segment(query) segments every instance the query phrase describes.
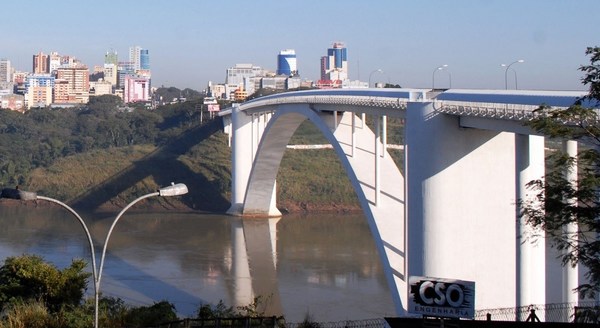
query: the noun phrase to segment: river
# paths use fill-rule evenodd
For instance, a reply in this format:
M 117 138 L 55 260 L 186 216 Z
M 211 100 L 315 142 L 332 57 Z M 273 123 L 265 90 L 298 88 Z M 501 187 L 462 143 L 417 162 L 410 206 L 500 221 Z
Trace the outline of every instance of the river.
M 224 215 L 185 213 L 137 213 L 132 210 L 123 216 L 117 224 L 110 238 L 101 280 L 101 293 L 105 296 L 119 297 L 128 304 L 137 306 L 165 300 L 173 303 L 181 317 L 193 316 L 200 304 L 216 304 L 222 300 L 227 306 L 241 306 L 250 304 L 255 296 L 261 296 L 261 309 L 267 314 L 283 314 L 288 322 L 301 322 L 308 313 L 313 320 L 321 322 L 379 318 L 395 315 L 392 300 L 375 246 L 364 216 L 353 214 L 338 214 L 288 215 L 278 219 L 242 219 Z M 0 203 L 0 259 L 25 254 L 36 254 L 60 268 L 68 266 L 74 258 L 81 258 L 91 263 L 88 242 L 83 229 L 74 217 L 63 209 L 43 206 L 7 206 Z M 109 228 L 117 213 L 104 214 L 80 213 L 88 226 L 95 244 L 97 261 L 99 266 L 102 246 Z M 92 296 L 94 284 L 90 284 L 86 295 Z

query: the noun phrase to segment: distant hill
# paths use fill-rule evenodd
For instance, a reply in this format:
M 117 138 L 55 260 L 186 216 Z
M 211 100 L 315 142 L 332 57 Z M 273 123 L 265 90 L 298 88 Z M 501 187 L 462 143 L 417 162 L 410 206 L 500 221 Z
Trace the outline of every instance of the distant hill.
M 191 193 L 177 199 L 151 198 L 139 205 L 160 208 L 222 212 L 229 208 L 231 181 L 230 149 L 228 145 L 228 136 L 223 134 L 220 120 L 200 123 L 198 109 L 195 105 L 199 100 L 167 105 L 154 110 L 137 109 L 132 111 L 120 111 L 115 98 L 101 98 L 82 109 L 35 109 L 23 114 L 0 110 L 0 182 L 2 187 L 13 187 L 18 184 L 23 189 L 61 200 L 75 207 L 96 210 L 121 208 L 135 198 L 174 182 L 185 182 Z M 278 207 L 284 212 L 311 211 L 359 211 L 358 201 L 347 177 L 332 149 L 288 150 L 284 154 L 277 178 Z M 290 144 L 323 144 L 327 142 L 308 120 L 297 130 Z M 388 136 L 391 143 L 401 143 L 401 130 L 390 120 Z M 402 163 L 401 151 L 391 151 L 398 163 Z
M 62 158 L 50 166 L 33 170 L 21 189 L 36 191 L 40 194 L 63 200 L 76 208 L 89 209 L 89 203 L 79 201 L 90 193 L 98 195 L 90 198 L 103 200 L 101 204 L 94 204 L 93 208 L 97 210 L 113 210 L 124 206 L 130 201 L 141 195 L 155 190 L 157 186 L 164 186 L 172 182 L 185 182 L 191 192 L 178 200 L 166 198 L 152 198 L 137 207 L 164 208 L 182 210 L 196 210 L 214 212 L 225 212 L 229 207 L 231 179 L 230 168 L 230 150 L 227 144 L 227 136 L 220 132 L 191 147 L 183 154 L 160 154 L 156 159 L 151 156 L 159 149 L 152 145 L 129 146 L 94 151 Z M 278 178 L 278 207 L 284 212 L 317 211 L 355 211 L 360 209 L 351 186 L 332 150 L 312 150 L 306 151 L 286 150 Z M 106 187 L 106 183 L 114 180 L 127 187 L 121 191 L 111 191 L 112 186 Z

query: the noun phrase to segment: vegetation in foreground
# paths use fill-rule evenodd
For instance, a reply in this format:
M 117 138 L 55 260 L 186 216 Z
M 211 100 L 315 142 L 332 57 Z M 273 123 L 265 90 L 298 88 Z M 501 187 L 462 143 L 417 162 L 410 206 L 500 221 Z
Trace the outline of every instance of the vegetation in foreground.
M 586 50 L 586 55 L 590 56 L 590 64 L 581 66 L 580 70 L 585 73 L 582 83 L 589 87 L 589 93 L 567 109 L 557 109 L 542 107 L 538 110 L 541 115 L 529 125 L 546 136 L 560 140 L 579 140 L 580 150 L 575 158 L 561 151 L 554 153 L 548 160 L 550 168 L 544 178 L 530 182 L 529 186 L 536 198 L 521 200 L 523 218 L 534 227 L 539 228 L 549 237 L 553 244 L 562 254 L 563 265 L 583 264 L 587 270 L 586 276 L 588 281 L 577 288 L 580 296 L 594 299 L 600 292 L 600 241 L 598 237 L 600 233 L 600 201 L 598 197 L 598 191 L 600 187 L 600 126 L 597 108 L 600 103 L 600 47 L 591 47 Z M 576 181 L 571 180 L 567 171 L 577 176 Z
M 41 257 L 34 255 L 24 255 L 17 257 L 8 257 L 0 268 L 0 328 L 35 327 L 51 328 L 55 327 L 70 328 L 93 327 L 94 315 L 93 299 L 84 299 L 83 297 L 91 274 L 82 271 L 87 264 L 81 260 L 74 260 L 70 266 L 61 270 L 46 262 Z M 166 300 L 147 306 L 134 307 L 126 305 L 120 298 L 102 297 L 99 303 L 99 324 L 103 327 L 145 327 L 156 326 L 161 323 L 179 320 L 174 305 Z M 246 317 L 262 317 L 265 313 L 261 310 L 262 302 L 260 297 L 250 304 L 235 308 L 226 306 L 221 300 L 218 304 L 200 304 L 193 319 L 235 318 Z

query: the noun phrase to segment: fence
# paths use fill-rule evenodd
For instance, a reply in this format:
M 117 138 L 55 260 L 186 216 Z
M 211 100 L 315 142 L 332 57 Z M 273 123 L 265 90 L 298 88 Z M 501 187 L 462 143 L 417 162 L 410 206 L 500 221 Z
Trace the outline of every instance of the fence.
M 360 320 L 318 323 L 310 321 L 295 323 L 287 323 L 283 318 L 271 317 L 260 317 L 254 318 L 244 317 L 242 318 L 225 318 L 203 319 L 188 319 L 160 324 L 156 328 L 196 328 L 200 327 L 221 328 L 286 328 L 384 328 L 387 326 L 384 319 L 374 319 Z
M 536 316 L 541 322 L 590 322 L 596 313 L 596 318 L 594 322 L 598 322 L 597 310 L 600 304 L 596 302 L 580 302 L 577 306 L 571 303 L 561 303 L 525 306 L 523 307 L 490 309 L 477 311 L 475 315 L 475 320 L 488 320 L 488 315 L 492 321 L 525 321 L 529 316 L 533 309 Z
M 577 306 L 571 303 L 560 303 L 507 308 L 501 308 L 481 310 L 476 311 L 474 320 L 479 321 L 506 322 L 523 321 L 535 321 L 551 323 L 591 323 L 596 324 L 600 323 L 600 302 L 580 302 Z M 200 327 L 209 328 L 308 328 L 388 328 L 388 324 L 384 318 L 331 322 L 317 322 L 307 321 L 296 323 L 289 323 L 282 317 L 244 317 L 240 318 L 189 319 L 165 323 L 155 327 L 159 328 L 196 328 Z M 445 326 L 451 327 L 448 321 Z
M 256 328 L 260 327 L 269 328 L 279 327 L 286 324 L 282 318 L 272 317 L 241 317 L 239 318 L 222 318 L 200 319 L 187 319 L 165 323 L 163 323 L 157 326 L 159 328 L 195 328 L 199 327 L 232 328 Z

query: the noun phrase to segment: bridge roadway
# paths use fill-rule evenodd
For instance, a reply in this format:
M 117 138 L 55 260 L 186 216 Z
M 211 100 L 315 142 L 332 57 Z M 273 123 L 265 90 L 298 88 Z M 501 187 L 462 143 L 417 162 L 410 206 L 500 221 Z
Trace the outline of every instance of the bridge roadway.
M 548 248 L 543 238 L 533 239 L 534 232 L 518 218 L 517 199 L 531 199 L 525 184 L 544 175 L 544 138 L 523 124 L 539 114 L 533 111 L 543 104 L 555 107 L 567 107 L 586 93 L 569 91 L 378 89 L 335 89 L 302 91 L 273 95 L 239 104 L 221 113 L 232 146 L 232 194 L 230 214 L 253 217 L 275 217 L 281 215 L 276 207 L 276 177 L 279 165 L 289 139 L 304 120 L 309 119 L 328 139 L 346 171 L 364 211 L 380 255 L 398 315 L 408 314 L 409 276 L 423 276 L 476 281 L 475 309 L 480 309 L 578 301 L 574 291 L 585 268 L 562 268 L 555 250 Z M 405 168 L 402 173 L 387 153 L 387 117 L 404 118 Z M 374 117 L 374 132 L 365 123 L 366 114 Z M 570 153 L 576 155 L 576 142 L 566 141 Z

